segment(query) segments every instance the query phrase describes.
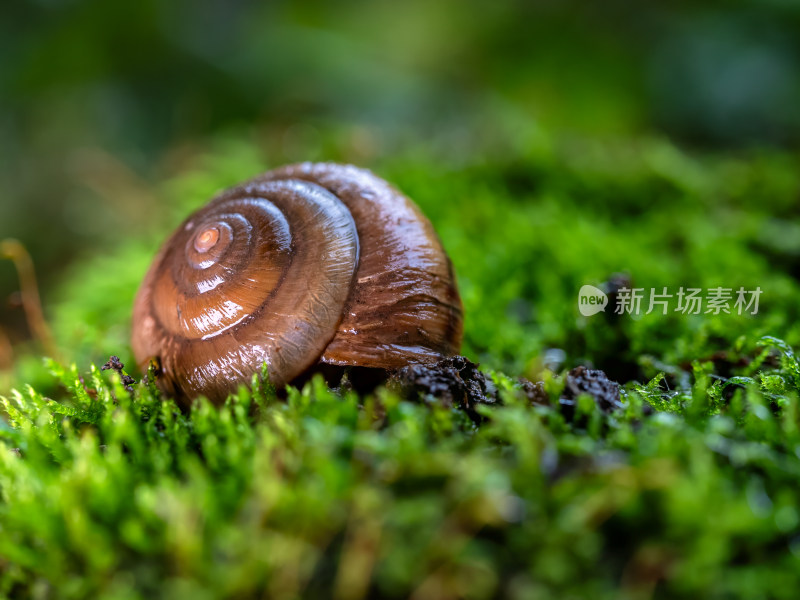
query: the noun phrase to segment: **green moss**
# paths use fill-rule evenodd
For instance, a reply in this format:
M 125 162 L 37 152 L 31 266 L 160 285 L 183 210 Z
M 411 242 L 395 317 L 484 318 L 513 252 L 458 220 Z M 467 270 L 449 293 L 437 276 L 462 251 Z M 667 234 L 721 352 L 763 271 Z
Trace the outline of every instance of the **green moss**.
M 334 393 L 317 380 L 281 401 L 259 381 L 217 409 L 201 401 L 187 415 L 140 383 L 131 397 L 115 376 L 87 368 L 116 353 L 132 365 L 128 336 L 132 297 L 161 239 L 191 210 L 224 187 L 279 162 L 245 143 L 223 141 L 187 173 L 157 190 L 162 209 L 144 237 L 121 231 L 118 244 L 80 262 L 68 273 L 51 309 L 54 330 L 68 368 L 30 358 L 19 361 L 5 405 L 8 424 L 0 429 L 0 587 L 8 596 L 136 598 L 327 597 L 607 598 L 674 597 L 794 597 L 800 571 L 800 509 L 795 491 L 800 470 L 800 366 L 791 348 L 800 346 L 796 242 L 791 218 L 800 185 L 794 162 L 782 154 L 737 156 L 687 154 L 659 139 L 598 141 L 551 139 L 536 131 L 513 154 L 445 156 L 428 149 L 370 165 L 416 200 L 433 221 L 457 268 L 466 314 L 464 353 L 490 369 L 504 397 L 504 406 L 480 409 L 486 421 L 477 426 L 461 411 L 436 402 L 404 402 L 384 390 L 365 398 Z M 600 284 L 616 273 L 626 273 L 637 287 L 762 288 L 758 315 L 581 316 L 576 308 L 579 287 Z M 624 385 L 624 409 L 608 415 L 580 396 L 575 420 L 567 420 L 556 407 L 531 406 L 514 392 L 514 377 L 544 378 L 551 397 L 558 397 L 561 377 L 545 369 L 550 348 L 562 349 L 565 368 L 586 362 L 604 368 Z

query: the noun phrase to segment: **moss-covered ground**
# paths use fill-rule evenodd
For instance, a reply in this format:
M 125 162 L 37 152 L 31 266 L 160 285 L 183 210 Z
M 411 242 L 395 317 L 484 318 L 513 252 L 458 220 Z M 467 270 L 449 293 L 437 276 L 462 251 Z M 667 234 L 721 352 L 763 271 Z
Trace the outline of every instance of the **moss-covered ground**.
M 465 139 L 463 153 L 415 149 L 365 163 L 413 198 L 434 223 L 456 266 L 466 317 L 463 353 L 495 377 L 504 405 L 480 408 L 484 421 L 477 426 L 463 411 L 430 398 L 402 401 L 384 389 L 366 397 L 333 393 L 319 379 L 279 400 L 263 383 L 215 408 L 201 401 L 187 415 L 142 382 L 129 395 L 116 374 L 95 369 L 115 353 L 132 366 L 128 337 L 132 297 L 160 241 L 191 211 L 219 190 L 279 163 L 253 143 L 221 141 L 154 191 L 145 229 L 114 231 L 114 240 L 71 267 L 44 303 L 61 355 L 45 364 L 35 345 L 1 378 L 6 418 L 0 429 L 0 592 L 10 597 L 61 598 L 559 598 L 796 598 L 800 583 L 800 363 L 791 349 L 800 347 L 800 228 L 796 219 L 800 182 L 795 156 L 769 151 L 716 154 L 686 152 L 659 138 L 605 140 L 557 137 L 530 131 L 510 153 Z M 615 279 L 643 289 L 761 289 L 758 314 L 682 314 L 673 298 L 668 313 L 581 316 L 577 290 L 586 283 L 600 287 Z M 623 386 L 623 409 L 607 413 L 582 396 L 575 418 L 565 419 L 557 403 L 565 369 L 583 364 L 602 369 Z M 517 377 L 545 381 L 552 406 L 530 405 L 515 389 Z

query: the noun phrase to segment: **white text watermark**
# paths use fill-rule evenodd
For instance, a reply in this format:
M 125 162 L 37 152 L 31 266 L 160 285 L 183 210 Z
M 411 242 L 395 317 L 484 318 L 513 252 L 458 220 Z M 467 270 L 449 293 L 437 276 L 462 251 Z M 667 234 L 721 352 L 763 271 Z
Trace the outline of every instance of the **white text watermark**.
M 746 290 L 743 286 L 737 289 L 721 287 L 713 288 L 680 288 L 671 291 L 666 287 L 660 288 L 636 288 L 620 287 L 615 292 L 616 303 L 613 312 L 617 314 L 644 315 L 654 313 L 665 315 L 671 312 L 683 314 L 721 314 L 758 315 L 759 301 L 762 291 L 759 286 L 754 290 Z M 591 285 L 584 285 L 579 289 L 578 308 L 582 315 L 591 316 L 605 310 L 609 302 L 608 296 L 603 290 Z

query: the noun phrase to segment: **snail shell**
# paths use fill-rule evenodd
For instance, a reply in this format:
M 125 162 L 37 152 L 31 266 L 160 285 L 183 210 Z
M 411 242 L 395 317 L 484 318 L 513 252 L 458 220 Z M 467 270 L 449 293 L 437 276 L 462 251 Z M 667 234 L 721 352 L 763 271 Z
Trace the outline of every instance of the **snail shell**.
M 218 403 L 267 364 L 270 381 L 280 388 L 318 364 L 394 369 L 411 363 L 432 362 L 459 351 L 462 332 L 462 309 L 451 264 L 429 221 L 410 200 L 369 171 L 346 165 L 303 163 L 273 170 L 226 191 L 189 217 L 164 244 L 143 281 L 134 304 L 132 344 L 138 365 L 144 370 L 153 358 L 161 365 L 159 384 L 166 394 L 184 400 L 203 395 Z

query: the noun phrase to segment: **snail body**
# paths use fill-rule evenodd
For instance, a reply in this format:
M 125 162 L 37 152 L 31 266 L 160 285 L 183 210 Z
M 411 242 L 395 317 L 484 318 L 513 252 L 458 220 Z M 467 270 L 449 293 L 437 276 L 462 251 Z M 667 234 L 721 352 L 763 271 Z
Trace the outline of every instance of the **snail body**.
M 410 200 L 369 171 L 346 165 L 302 163 L 273 170 L 223 192 L 191 216 L 172 235 L 158 253 L 139 290 L 134 304 L 132 346 L 141 369 L 156 358 L 161 366 L 160 386 L 166 394 L 184 400 L 203 395 L 218 403 L 267 364 L 270 381 L 279 388 L 319 365 L 354 366 L 393 369 L 414 363 L 434 362 L 459 351 L 462 331 L 462 309 L 451 264 L 429 221 Z

